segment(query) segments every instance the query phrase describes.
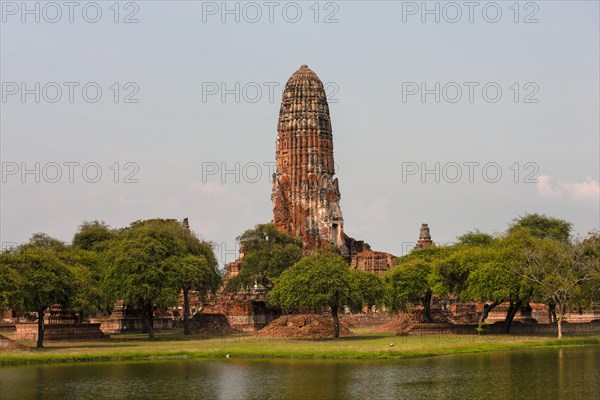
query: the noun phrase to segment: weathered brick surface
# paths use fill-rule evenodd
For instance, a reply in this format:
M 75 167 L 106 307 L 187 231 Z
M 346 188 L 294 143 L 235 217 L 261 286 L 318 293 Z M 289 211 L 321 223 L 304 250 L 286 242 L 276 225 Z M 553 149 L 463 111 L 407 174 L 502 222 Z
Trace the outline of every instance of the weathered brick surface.
M 371 272 L 378 275 L 383 275 L 387 270 L 391 268 L 395 257 L 389 253 L 375 251 L 369 250 L 365 250 L 354 255 L 351 259 L 350 266 L 363 271 Z
M 308 66 L 304 65 L 290 77 L 286 84 L 282 99 L 279 117 L 276 153 L 277 171 L 274 175 L 272 198 L 275 224 L 278 228 L 302 239 L 306 250 L 314 250 L 327 243 L 333 243 L 340 248 L 344 247 L 343 219 L 339 203 L 341 197 L 337 178 L 334 178 L 335 170 L 333 155 L 333 138 L 328 103 L 322 82 Z
M 243 293 L 232 293 L 220 292 L 208 301 L 202 309 L 202 314 L 221 314 L 226 316 L 230 326 L 234 329 L 242 331 L 254 331 L 262 328 L 281 315 L 281 311 L 277 308 L 271 307 L 266 303 L 266 299 L 264 294 Z

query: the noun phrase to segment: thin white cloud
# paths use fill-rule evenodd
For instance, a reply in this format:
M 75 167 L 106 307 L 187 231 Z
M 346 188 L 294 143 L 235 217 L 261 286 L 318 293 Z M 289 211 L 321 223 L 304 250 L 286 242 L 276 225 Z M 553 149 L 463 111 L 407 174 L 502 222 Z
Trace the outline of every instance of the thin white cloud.
M 597 181 L 590 178 L 585 182 L 568 184 L 567 189 L 573 198 L 577 200 L 591 200 L 596 202 L 600 201 L 600 183 Z
M 537 189 L 539 194 L 544 197 L 553 198 L 561 198 L 564 196 L 576 201 L 585 202 L 600 202 L 600 183 L 596 180 L 588 176 L 584 182 L 577 182 L 559 181 L 553 184 L 551 176 L 543 175 L 538 178 Z
M 537 187 L 538 193 L 544 197 L 557 198 L 561 196 L 563 192 L 559 189 L 552 186 L 551 180 L 551 176 L 543 175 L 538 178 Z

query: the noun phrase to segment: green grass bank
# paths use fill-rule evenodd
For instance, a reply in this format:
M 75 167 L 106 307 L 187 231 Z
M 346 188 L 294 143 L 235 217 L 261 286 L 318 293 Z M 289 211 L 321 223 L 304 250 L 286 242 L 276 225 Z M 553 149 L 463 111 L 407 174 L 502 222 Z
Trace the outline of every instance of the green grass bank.
M 588 334 L 574 335 L 558 340 L 552 336 L 496 335 L 446 335 L 396 336 L 392 334 L 366 334 L 335 339 L 292 339 L 261 337 L 249 335 L 236 335 L 207 338 L 198 335 L 188 336 L 171 332 L 158 334 L 157 340 L 149 342 L 144 334 L 113 335 L 110 339 L 90 341 L 48 341 L 44 349 L 36 350 L 33 342 L 19 342 L 33 348 L 24 350 L 1 350 L 0 355 L 0 365 L 20 365 L 44 363 L 98 362 L 107 361 L 179 358 L 213 359 L 218 358 L 248 358 L 359 359 L 400 359 L 460 353 L 467 353 L 558 346 L 600 345 L 600 334 Z

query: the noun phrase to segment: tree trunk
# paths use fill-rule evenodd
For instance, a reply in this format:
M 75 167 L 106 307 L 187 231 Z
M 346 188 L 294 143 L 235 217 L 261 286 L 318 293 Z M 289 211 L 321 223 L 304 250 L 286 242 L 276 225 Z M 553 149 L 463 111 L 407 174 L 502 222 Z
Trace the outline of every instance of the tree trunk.
M 566 308 L 564 304 L 556 304 L 555 307 L 558 306 L 558 313 L 556 314 L 557 328 L 557 337 L 558 339 L 562 339 L 563 335 L 562 328 L 563 317 L 564 319 L 565 308 Z
M 512 322 L 517 312 L 521 307 L 523 303 L 520 299 L 515 303 L 514 304 L 512 300 L 510 300 L 510 305 L 504 323 L 502 327 L 502 333 L 508 334 L 509 333 Z
M 189 288 L 183 288 L 183 297 L 184 307 L 183 314 L 184 312 L 183 319 L 184 331 L 184 335 L 190 335 L 191 333 L 189 319 L 190 310 L 189 301 Z
M 340 327 L 338 313 L 338 306 L 332 306 L 331 308 L 331 312 L 333 319 L 334 324 L 333 329 L 333 337 L 335 338 L 339 338 L 340 334 Z
M 45 308 L 42 308 L 38 310 L 38 331 L 36 348 L 43 348 L 44 335 L 45 331 L 44 318 L 45 314 L 44 312 Z
M 485 322 L 485 321 L 489 315 L 489 312 L 498 305 L 502 303 L 504 301 L 500 300 L 502 301 L 493 301 L 493 302 L 489 304 L 485 304 L 481 312 L 478 322 L 481 323 Z
M 558 339 L 562 339 L 563 334 L 562 331 L 562 316 L 559 316 L 557 320 L 557 337 Z
M 142 328 L 142 333 L 148 333 L 149 331 L 148 326 L 148 322 L 147 307 L 144 305 L 141 310 Z
M 150 304 L 146 306 L 147 320 L 148 321 L 147 325 L 149 337 L 150 341 L 155 339 L 155 335 L 153 323 L 153 308 L 151 304 Z
M 552 302 L 548 304 L 548 315 L 549 323 L 552 323 L 557 321 L 556 314 L 556 304 Z
M 432 292 L 428 291 L 423 299 L 424 313 L 425 321 L 428 322 L 433 322 L 433 319 L 431 315 L 431 308 Z

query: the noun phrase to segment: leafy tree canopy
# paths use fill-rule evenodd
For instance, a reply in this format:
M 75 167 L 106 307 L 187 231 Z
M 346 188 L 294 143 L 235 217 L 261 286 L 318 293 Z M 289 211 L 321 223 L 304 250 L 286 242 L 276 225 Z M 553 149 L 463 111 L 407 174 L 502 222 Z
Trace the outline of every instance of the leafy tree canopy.
M 278 231 L 273 223 L 257 225 L 254 229 L 246 231 L 237 238 L 244 250 L 245 255 L 242 259 L 240 273 L 227 281 L 227 289 L 232 290 L 238 290 L 242 288 L 251 286 L 257 282 L 268 288 L 272 287 L 274 279 L 280 276 L 282 272 L 296 263 L 302 258 L 302 241 L 284 232 Z
M 386 273 L 385 278 L 387 293 L 386 304 L 392 312 L 403 310 L 407 308 L 409 304 L 421 301 L 427 296 L 431 294 L 431 288 L 429 284 L 429 279 L 431 271 L 431 263 L 423 259 L 411 258 L 402 261 L 395 267 Z
M 74 236 L 72 243 L 74 247 L 85 250 L 105 250 L 110 241 L 118 234 L 102 221 L 96 221 L 91 222 L 87 221 L 80 225 L 78 232 Z
M 113 294 L 113 300 L 122 299 L 128 304 L 140 307 L 150 304 L 154 307 L 164 307 L 174 304 L 177 298 L 180 288 L 181 279 L 176 265 L 180 265 L 177 260 L 185 260 L 186 256 L 203 256 L 212 270 L 216 272 L 216 261 L 210 245 L 199 241 L 175 220 L 152 219 L 154 220 L 136 221 L 129 228 L 125 229 L 113 239 L 105 257 L 108 273 L 106 279 L 107 290 Z
M 322 306 L 341 307 L 352 301 L 352 282 L 349 267 L 342 257 L 336 254 L 325 254 L 317 252 L 302 259 L 290 268 L 283 272 L 276 281 L 275 286 L 269 295 L 271 302 L 287 310 L 291 310 L 298 307 L 317 307 Z
M 532 213 L 516 218 L 509 226 L 507 233 L 511 234 L 520 229 L 523 228 L 527 229 L 535 238 L 544 238 L 564 241 L 568 241 L 571 235 L 572 223 L 564 220 L 547 216 L 542 214 Z
M 490 245 L 494 242 L 495 238 L 491 235 L 487 233 L 481 232 L 478 230 L 468 232 L 464 234 L 457 237 L 458 241 L 458 244 L 470 245 L 475 246 L 483 246 Z
M 272 244 L 281 245 L 291 244 L 296 246 L 302 248 L 302 241 L 299 239 L 287 233 L 278 230 L 273 223 L 257 224 L 254 229 L 247 230 L 236 239 L 242 244 L 247 252 L 261 249 L 270 248 Z
M 355 297 L 353 295 L 354 302 L 351 306 L 352 310 L 356 312 L 362 311 L 363 306 L 367 306 L 369 309 L 374 306 L 379 306 L 383 301 L 385 294 L 385 286 L 382 279 L 378 276 L 370 272 L 361 271 L 352 268 L 350 271 L 354 288 Z

